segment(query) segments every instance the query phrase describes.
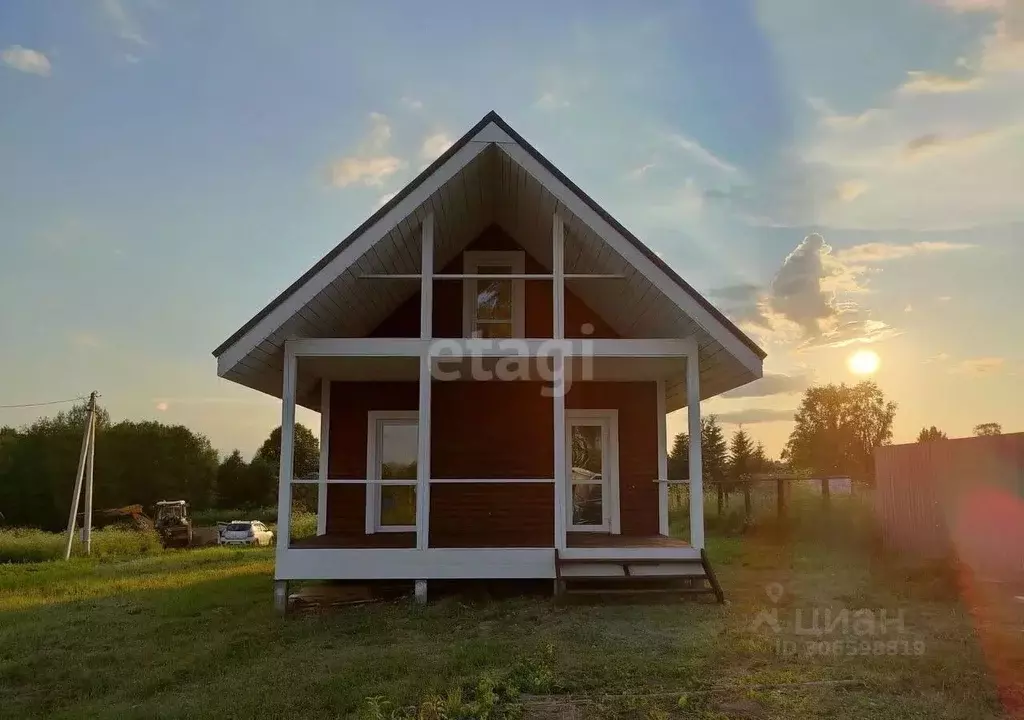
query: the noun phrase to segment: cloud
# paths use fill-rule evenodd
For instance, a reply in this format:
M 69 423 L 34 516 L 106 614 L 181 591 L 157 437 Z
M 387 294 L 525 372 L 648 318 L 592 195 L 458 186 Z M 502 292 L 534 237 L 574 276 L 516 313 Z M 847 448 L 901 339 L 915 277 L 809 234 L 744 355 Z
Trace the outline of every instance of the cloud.
M 867 184 L 862 181 L 856 180 L 851 180 L 841 183 L 837 188 L 837 195 L 840 200 L 844 202 L 851 202 L 864 193 L 868 188 Z
M 768 330 L 773 329 L 769 313 L 765 308 L 766 300 L 765 289 L 758 285 L 745 283 L 710 289 L 707 294 L 715 300 L 719 308 L 740 327 L 757 328 Z
M 900 331 L 879 320 L 867 319 L 852 320 L 842 321 L 833 328 L 813 337 L 809 337 L 799 346 L 798 350 L 804 350 L 818 348 L 839 348 L 855 344 L 869 344 L 878 342 L 900 335 Z
M 47 77 L 51 75 L 51 64 L 45 54 L 19 45 L 13 45 L 3 50 L 0 56 L 4 64 L 22 72 Z
M 907 258 L 918 255 L 949 252 L 974 249 L 977 245 L 966 243 L 957 243 L 941 241 L 922 241 L 909 244 L 896 244 L 876 242 L 861 244 L 836 251 L 836 258 L 843 263 L 854 264 L 876 263 Z
M 100 347 L 102 344 L 100 338 L 92 332 L 79 331 L 72 334 L 69 339 L 70 344 L 75 348 L 80 349 L 92 349 Z
M 383 184 L 384 180 L 402 168 L 405 164 L 395 156 L 383 156 L 381 157 L 360 158 L 354 157 L 344 158 L 334 163 L 330 168 L 331 184 L 337 187 L 346 187 L 353 184 L 362 184 L 368 186 L 379 186 Z
M 912 304 L 909 303 L 905 305 L 904 309 L 904 313 L 909 313 L 913 312 L 913 308 Z
M 157 411 L 164 412 L 169 409 L 169 404 L 166 402 L 161 401 L 161 402 L 156 403 L 155 408 Z
M 534 104 L 538 108 L 544 110 L 553 110 L 565 108 L 570 106 L 570 101 L 551 91 L 546 91 L 540 96 Z
M 627 174 L 627 178 L 631 180 L 637 180 L 644 176 L 647 172 L 655 167 L 657 163 L 650 162 L 631 170 Z
M 408 108 L 412 110 L 418 111 L 423 109 L 424 105 L 422 101 L 412 97 L 408 96 L 401 97 L 400 102 Z
M 376 207 L 378 208 L 382 207 L 393 198 L 397 195 L 397 192 L 390 192 L 392 193 L 387 193 L 378 198 L 378 201 Z
M 992 20 L 966 57 L 954 59 L 960 69 L 952 75 L 922 67 L 908 74 L 878 106 L 845 116 L 834 113 L 823 100 L 810 101 L 819 116 L 816 128 L 797 145 L 797 153 L 806 166 L 821 168 L 826 177 L 855 178 L 871 188 L 851 204 L 838 193 L 829 201 L 809 205 L 801 222 L 848 228 L 885 229 L 948 229 L 1012 223 L 1024 220 L 1024 173 L 1019 172 L 1024 163 L 1024 1 L 952 0 L 940 3 L 957 12 L 986 12 Z
M 427 136 L 422 143 L 420 151 L 420 155 L 423 160 L 431 162 L 450 148 L 453 144 L 453 140 L 446 134 L 442 132 Z
M 753 408 L 749 409 L 715 414 L 722 424 L 738 425 L 768 423 L 793 420 L 795 414 L 793 410 L 782 410 L 766 408 Z
M 951 370 L 952 372 L 964 374 L 979 375 L 993 374 L 1002 370 L 1005 364 L 1005 358 L 999 357 L 982 357 L 980 358 L 968 359 L 961 362 Z
M 950 357 L 947 353 L 941 352 L 934 355 L 930 356 L 923 361 L 925 365 L 926 364 L 941 363 L 947 361 Z
M 828 261 L 831 256 L 831 247 L 827 245 L 821 235 L 814 233 L 806 237 L 787 257 L 771 283 L 768 301 L 771 309 L 801 328 L 806 337 L 816 337 L 821 333 L 822 322 L 834 318 L 838 313 L 835 303 L 835 293 L 825 288 L 825 282 L 835 274 Z
M 738 174 L 739 170 L 735 166 L 720 158 L 693 139 L 680 134 L 673 134 L 669 138 L 673 145 L 681 149 L 702 164 L 728 174 Z
M 369 186 L 380 186 L 389 177 L 397 172 L 405 166 L 405 162 L 399 158 L 386 152 L 392 133 L 390 122 L 386 115 L 376 112 L 369 113 L 370 128 L 354 154 L 340 159 L 331 164 L 329 169 L 330 183 L 337 187 L 347 187 L 354 184 Z
M 766 397 L 775 395 L 794 394 L 802 392 L 812 384 L 812 374 L 795 374 L 789 375 L 781 373 L 766 373 L 763 377 L 739 388 L 725 392 L 721 396 L 722 398 L 733 399 L 753 397 Z
M 984 82 L 980 77 L 956 78 L 945 75 L 921 71 L 909 71 L 907 80 L 897 91 L 906 94 L 932 94 L 966 92 L 977 88 Z
M 118 36 L 127 41 L 140 45 L 148 45 L 148 41 L 143 35 L 141 26 L 135 18 L 126 10 L 122 0 L 102 0 L 101 6 L 105 14 L 113 25 Z
M 392 131 L 389 119 L 386 115 L 376 112 L 371 112 L 369 116 L 371 123 L 371 128 L 367 137 L 363 142 L 363 148 L 367 150 L 376 151 L 384 149 L 390 140 Z
M 912 245 L 863 244 L 836 254 L 820 234 L 814 233 L 807 236 L 786 258 L 767 288 L 748 283 L 713 289 L 708 292 L 726 314 L 744 330 L 758 337 L 761 341 L 785 344 L 795 343 L 798 351 L 822 347 L 841 347 L 854 343 L 873 343 L 898 335 L 899 331 L 883 321 L 876 319 L 848 296 L 869 292 L 863 278 L 871 271 L 870 264 L 919 252 L 937 251 L 942 243 L 919 243 Z
M 939 0 L 941 4 L 949 8 L 958 12 L 985 11 L 1001 10 L 1005 8 L 1007 4 L 1007 0 Z

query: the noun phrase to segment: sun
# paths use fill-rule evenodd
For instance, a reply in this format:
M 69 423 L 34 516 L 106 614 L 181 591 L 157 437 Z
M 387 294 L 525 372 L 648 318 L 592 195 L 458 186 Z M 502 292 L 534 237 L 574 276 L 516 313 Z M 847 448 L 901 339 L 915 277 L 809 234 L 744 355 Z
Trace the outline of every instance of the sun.
M 859 350 L 848 358 L 847 363 L 848 367 L 852 373 L 860 375 L 870 375 L 877 371 L 880 365 L 880 358 L 876 352 L 869 350 Z

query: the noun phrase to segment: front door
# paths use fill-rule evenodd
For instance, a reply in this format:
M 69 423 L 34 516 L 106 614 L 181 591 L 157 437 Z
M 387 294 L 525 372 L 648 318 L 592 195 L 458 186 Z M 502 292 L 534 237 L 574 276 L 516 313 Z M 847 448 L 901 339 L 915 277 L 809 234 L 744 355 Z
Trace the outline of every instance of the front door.
M 566 414 L 566 527 L 568 531 L 619 532 L 618 505 L 618 455 L 617 412 L 613 410 L 568 410 Z

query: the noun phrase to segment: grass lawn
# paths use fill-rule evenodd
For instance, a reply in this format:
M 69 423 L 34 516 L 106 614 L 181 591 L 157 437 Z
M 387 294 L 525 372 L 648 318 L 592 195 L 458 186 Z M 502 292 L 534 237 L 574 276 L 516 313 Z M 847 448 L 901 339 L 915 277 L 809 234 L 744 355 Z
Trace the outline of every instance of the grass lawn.
M 981 589 L 970 589 L 972 612 L 942 580 L 878 568 L 868 553 L 816 544 L 775 544 L 749 539 L 711 540 L 710 552 L 730 601 L 727 606 L 690 602 L 667 605 L 592 605 L 555 608 L 548 599 L 530 598 L 465 604 L 448 597 L 421 607 L 402 602 L 283 617 L 272 612 L 272 550 L 211 549 L 169 552 L 125 561 L 85 560 L 0 566 L 0 716 L 16 718 L 408 717 L 416 705 L 421 718 L 491 717 L 904 718 L 1007 718 L 1004 704 L 1020 703 L 1024 647 L 1019 621 Z M 822 629 L 845 608 L 871 610 L 878 631 L 878 610 L 886 609 L 891 621 L 885 635 L 860 635 L 870 625 L 861 613 L 820 638 L 796 632 L 812 628 L 815 609 Z M 778 620 L 780 634 L 754 623 L 761 611 Z M 891 618 L 902 609 L 902 629 L 892 625 Z

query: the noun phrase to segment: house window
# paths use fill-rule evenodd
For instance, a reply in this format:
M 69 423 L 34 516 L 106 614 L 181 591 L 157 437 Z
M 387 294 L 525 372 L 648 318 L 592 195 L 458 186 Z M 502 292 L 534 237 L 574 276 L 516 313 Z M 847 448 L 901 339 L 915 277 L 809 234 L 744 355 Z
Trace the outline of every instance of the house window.
M 368 414 L 368 444 L 367 457 L 368 479 L 373 480 L 416 480 L 418 449 L 417 413 L 413 411 L 373 411 Z M 391 484 L 373 483 L 368 485 L 366 532 L 413 531 L 416 527 L 416 484 Z
M 464 279 L 464 333 L 465 337 L 494 338 L 525 337 L 524 308 L 525 284 L 523 279 L 494 279 Z M 520 251 L 466 251 L 464 255 L 464 273 L 471 274 L 503 275 L 524 274 L 525 254 Z

